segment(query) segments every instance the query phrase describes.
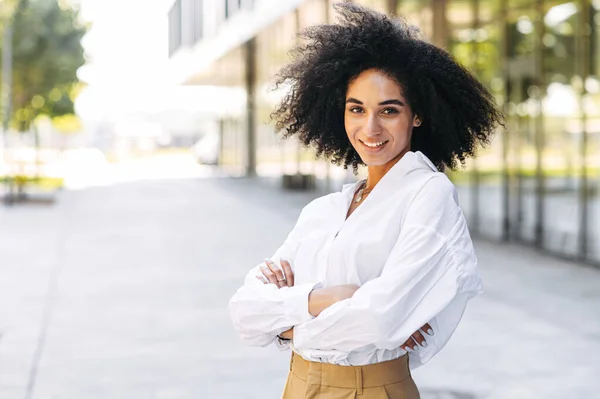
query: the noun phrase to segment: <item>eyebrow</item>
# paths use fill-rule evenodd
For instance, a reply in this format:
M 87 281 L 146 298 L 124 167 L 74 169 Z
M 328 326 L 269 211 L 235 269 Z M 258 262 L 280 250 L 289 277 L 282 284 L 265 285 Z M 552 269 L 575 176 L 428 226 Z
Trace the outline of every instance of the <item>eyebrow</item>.
M 391 99 L 379 103 L 379 105 L 389 105 L 391 104 L 401 106 L 405 106 L 405 104 L 401 101 L 397 99 Z M 357 99 L 353 98 L 348 98 L 345 103 L 353 103 L 361 105 L 363 105 L 363 102 Z

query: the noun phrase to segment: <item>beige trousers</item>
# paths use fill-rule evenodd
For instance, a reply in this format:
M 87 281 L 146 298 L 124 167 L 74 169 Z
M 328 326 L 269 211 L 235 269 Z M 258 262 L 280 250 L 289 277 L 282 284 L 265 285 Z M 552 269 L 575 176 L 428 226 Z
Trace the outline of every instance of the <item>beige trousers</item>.
M 288 376 L 283 394 L 282 399 L 420 399 L 420 395 L 410 373 L 407 356 L 390 361 L 363 366 L 344 366 L 308 361 L 293 352 Z

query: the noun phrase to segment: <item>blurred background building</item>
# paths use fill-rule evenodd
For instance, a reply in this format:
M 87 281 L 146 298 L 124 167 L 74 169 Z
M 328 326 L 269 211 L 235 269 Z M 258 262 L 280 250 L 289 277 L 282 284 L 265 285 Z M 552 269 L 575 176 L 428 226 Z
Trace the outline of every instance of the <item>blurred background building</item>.
M 421 28 L 424 38 L 446 49 L 478 76 L 495 96 L 507 115 L 507 126 L 497 135 L 494 143 L 461 171 L 450 175 L 459 188 L 462 205 L 474 233 L 494 239 L 519 241 L 562 256 L 600 264 L 600 6 L 599 0 L 566 1 L 562 0 L 355 0 L 380 11 L 403 16 Z M 307 26 L 331 21 L 335 18 L 331 0 L 175 0 L 169 12 L 170 75 L 182 85 L 212 85 L 241 96 L 217 95 L 214 104 L 222 110 L 214 133 L 220 140 L 219 163 L 228 173 L 280 177 L 288 185 L 308 186 L 313 185 L 329 190 L 337 188 L 335 182 L 355 179 L 352 174 L 314 158 L 310 150 L 301 149 L 292 139 L 284 143 L 274 134 L 269 115 L 284 89 L 270 90 L 273 76 L 289 60 L 288 51 L 297 43 L 296 32 Z

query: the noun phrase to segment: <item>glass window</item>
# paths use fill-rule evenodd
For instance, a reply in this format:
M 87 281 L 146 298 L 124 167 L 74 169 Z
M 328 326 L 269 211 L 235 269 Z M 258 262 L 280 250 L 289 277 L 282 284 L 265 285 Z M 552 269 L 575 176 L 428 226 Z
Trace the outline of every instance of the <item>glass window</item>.
M 181 45 L 182 41 L 181 16 L 181 0 L 177 0 L 173 5 L 169 12 L 168 18 L 169 20 L 169 55 L 173 55 L 177 51 Z
M 586 122 L 587 138 L 587 148 L 585 162 L 587 167 L 588 181 L 587 195 L 588 205 L 587 231 L 588 237 L 587 246 L 587 257 L 596 263 L 600 263 L 600 0 L 593 0 L 589 9 L 590 33 L 587 50 L 589 51 L 586 58 L 590 61 L 589 68 L 590 74 L 583 83 L 584 95 L 582 103 Z
M 327 7 L 327 3 L 322 0 L 309 0 L 300 7 L 298 16 L 301 29 L 311 26 L 323 24 L 328 22 Z M 315 174 L 317 167 L 322 165 L 322 162 L 316 160 L 316 151 L 312 148 L 305 148 L 297 144 L 296 149 L 297 155 L 299 162 L 296 166 L 302 174 Z M 322 174 L 317 173 L 319 177 L 323 177 Z
M 543 59 L 542 63 L 543 79 L 545 83 L 545 91 L 542 95 L 543 135 L 542 166 L 545 186 L 543 223 L 544 227 L 544 246 L 552 251 L 575 256 L 578 252 L 580 212 L 579 194 L 581 181 L 581 141 L 582 137 L 580 100 L 581 77 L 576 74 L 577 60 L 582 56 L 577 51 L 575 32 L 579 16 L 579 12 L 574 2 L 565 2 L 549 7 L 543 17 L 545 31 L 541 45 Z
M 535 14 L 533 10 L 514 10 L 508 14 L 507 29 L 507 66 L 508 79 L 506 83 L 506 107 L 508 128 L 506 133 L 508 181 L 508 196 L 510 236 L 518 240 L 533 242 L 535 238 L 538 205 L 536 191 L 537 184 L 536 175 L 537 150 L 536 145 L 536 132 L 539 128 L 539 111 L 540 91 L 534 54 L 536 34 Z
M 257 50 L 256 57 L 257 61 L 256 86 L 255 124 L 257 151 L 257 174 L 262 175 L 281 175 L 282 159 L 295 160 L 295 144 L 292 139 L 282 142 L 279 136 L 275 135 L 273 126 L 270 122 L 270 115 L 286 91 L 283 87 L 275 91 L 273 84 L 275 76 L 279 69 L 289 62 L 288 53 L 294 46 L 297 40 L 297 20 L 295 12 L 290 12 L 282 17 L 268 28 L 259 33 L 257 37 Z
M 203 38 L 204 34 L 204 26 L 203 22 L 204 14 L 204 4 L 203 0 L 194 0 L 193 5 L 194 12 L 193 15 L 194 20 L 193 24 L 194 28 L 194 42 L 198 42 Z
M 501 20 L 482 23 L 482 12 L 498 7 L 498 2 L 489 2 L 487 9 L 478 2 L 461 0 L 448 2 L 448 10 L 450 34 L 448 40 L 448 49 L 458 61 L 470 70 L 493 94 L 499 106 L 503 105 L 505 84 L 502 78 L 501 58 L 502 38 Z M 490 146 L 479 150 L 477 157 L 468 161 L 465 169 L 451 175 L 459 192 L 461 204 L 472 228 L 485 235 L 495 238 L 503 238 L 503 207 L 504 201 L 502 132 L 498 132 Z
M 241 5 L 240 0 L 225 0 L 225 5 L 224 3 L 225 9 L 225 17 L 226 19 L 231 17 L 232 16 L 240 9 Z
M 473 25 L 473 9 L 471 0 L 452 0 L 447 2 L 445 13 L 448 20 L 449 36 L 443 40 L 447 42 L 447 48 L 457 61 L 467 68 L 471 70 L 473 65 L 474 46 Z M 458 171 L 449 173 L 457 189 L 461 206 L 466 216 L 471 228 L 476 229 L 477 221 L 477 198 L 475 195 L 477 189 L 474 171 L 474 161 L 470 158 L 466 163 L 465 168 Z
M 474 180 L 478 187 L 473 194 L 476 201 L 476 214 L 477 229 L 480 233 L 492 238 L 501 239 L 503 235 L 503 207 L 504 201 L 503 178 L 503 131 L 500 127 L 490 146 L 481 150 L 474 161 L 475 175 Z M 482 83 L 488 88 L 496 100 L 499 107 L 504 103 L 504 83 L 502 78 L 501 57 L 502 41 L 500 25 L 500 21 L 478 27 L 475 31 L 473 42 L 474 49 L 473 62 L 471 69 Z
M 222 109 L 219 116 L 218 128 L 221 141 L 221 152 L 219 162 L 228 173 L 239 175 L 244 173 L 247 160 L 247 109 L 245 101 L 227 101 L 223 100 Z M 211 65 L 209 75 L 211 85 L 216 85 L 231 89 L 232 94 L 235 89 L 245 92 L 245 75 L 246 71 L 245 52 L 244 47 L 237 47 Z M 229 94 L 224 91 L 221 99 L 229 98 Z
M 275 90 L 273 85 L 275 76 L 282 67 L 292 61 L 288 53 L 300 40 L 297 35 L 298 30 L 327 22 L 327 10 L 331 5 L 321 0 L 309 0 L 301 5 L 298 9 L 283 16 L 269 28 L 258 34 L 257 41 L 257 61 L 259 65 L 257 72 L 256 83 L 257 96 L 256 113 L 257 155 L 257 173 L 261 175 L 269 175 L 294 174 L 298 172 L 309 174 L 314 173 L 316 163 L 314 154 L 314 150 L 302 148 L 294 137 L 284 140 L 274 133 L 274 127 L 271 122 L 270 115 L 286 92 L 285 86 Z

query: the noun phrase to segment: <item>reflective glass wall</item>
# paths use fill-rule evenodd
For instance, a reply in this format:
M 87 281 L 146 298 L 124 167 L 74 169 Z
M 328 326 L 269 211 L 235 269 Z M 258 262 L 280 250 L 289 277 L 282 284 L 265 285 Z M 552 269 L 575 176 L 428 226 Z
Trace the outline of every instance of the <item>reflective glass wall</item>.
M 228 89 L 219 98 L 215 98 L 215 103 L 219 104 L 221 111 L 215 124 L 220 141 L 219 165 L 229 174 L 237 176 L 244 175 L 248 161 L 248 132 L 247 125 L 250 114 L 247 107 L 247 92 L 246 77 L 249 67 L 247 60 L 248 47 L 244 46 L 232 50 L 212 64 L 200 83 L 206 83 Z
M 580 42 L 580 46 L 587 51 L 587 57 L 581 60 L 581 67 L 585 77 L 580 83 L 580 89 L 582 93 L 580 101 L 582 113 L 582 117 L 579 123 L 579 131 L 585 133 L 581 141 L 582 153 L 582 167 L 584 178 L 582 196 L 587 206 L 587 213 L 583 216 L 581 230 L 587 231 L 587 239 L 583 246 L 583 250 L 587 258 L 600 262 L 600 0 L 594 0 L 583 9 L 582 18 L 586 23 Z
M 600 106 L 599 53 L 600 0 L 567 1 L 561 0 L 474 0 L 420 1 L 404 0 L 398 2 L 398 13 L 419 24 L 430 11 L 432 21 L 446 21 L 433 25 L 426 38 L 446 48 L 490 89 L 506 114 L 506 129 L 501 129 L 490 147 L 481 151 L 477 158 L 467 163 L 465 169 L 450 175 L 459 189 L 461 202 L 473 231 L 492 238 L 524 242 L 562 256 L 600 264 Z

